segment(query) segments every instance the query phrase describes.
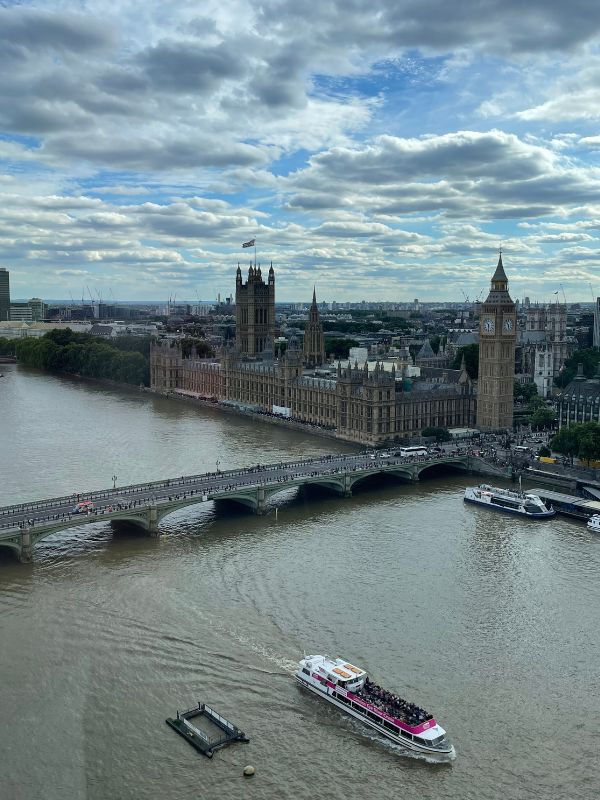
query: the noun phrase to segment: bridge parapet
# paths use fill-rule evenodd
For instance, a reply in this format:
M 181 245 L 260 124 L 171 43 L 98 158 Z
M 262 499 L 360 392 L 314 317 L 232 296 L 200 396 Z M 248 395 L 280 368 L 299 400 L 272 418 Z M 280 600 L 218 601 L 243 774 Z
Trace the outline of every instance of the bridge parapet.
M 102 521 L 131 522 L 152 535 L 157 535 L 161 519 L 178 509 L 212 500 L 228 500 L 241 504 L 258 514 L 265 513 L 269 498 L 280 492 L 304 485 L 320 485 L 342 496 L 351 496 L 355 484 L 379 474 L 389 474 L 406 481 L 417 481 L 422 473 L 433 467 L 447 465 L 466 471 L 506 477 L 507 471 L 466 453 L 407 458 L 392 456 L 388 458 L 361 453 L 349 456 L 334 456 L 273 464 L 159 481 L 82 494 L 97 505 L 89 514 L 72 514 L 73 496 L 57 498 L 36 503 L 0 508 L 0 545 L 13 548 L 22 560 L 29 560 L 36 543 L 50 534 L 63 529 Z

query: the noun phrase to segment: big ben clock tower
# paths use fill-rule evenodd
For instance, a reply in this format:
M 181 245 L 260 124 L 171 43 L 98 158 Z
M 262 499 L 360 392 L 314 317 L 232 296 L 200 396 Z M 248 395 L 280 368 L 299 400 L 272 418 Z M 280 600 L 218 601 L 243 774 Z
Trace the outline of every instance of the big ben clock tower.
M 479 368 L 476 423 L 481 430 L 513 429 L 513 394 L 515 362 L 516 321 L 515 306 L 508 292 L 508 282 L 504 269 L 500 252 L 498 264 L 491 280 L 491 290 L 481 309 L 479 337 Z

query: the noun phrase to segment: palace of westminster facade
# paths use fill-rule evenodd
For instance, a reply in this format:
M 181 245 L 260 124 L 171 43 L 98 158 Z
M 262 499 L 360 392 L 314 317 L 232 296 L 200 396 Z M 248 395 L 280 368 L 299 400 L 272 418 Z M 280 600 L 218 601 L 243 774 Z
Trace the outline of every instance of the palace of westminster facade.
M 478 411 L 476 390 L 464 367 L 458 370 L 428 368 L 410 385 L 393 366 L 387 370 L 382 363 L 331 367 L 326 364 L 323 330 L 314 293 L 302 349 L 295 337 L 290 338 L 285 354 L 275 360 L 273 354 L 275 323 L 275 277 L 272 264 L 265 284 L 259 267 L 251 266 L 244 284 L 239 265 L 236 276 L 236 345 L 223 348 L 218 358 L 200 358 L 193 349 L 184 354 L 178 341 L 160 340 L 152 345 L 150 359 L 152 389 L 158 392 L 208 400 L 244 410 L 273 413 L 335 431 L 338 438 L 370 445 L 409 440 L 426 427 L 470 427 L 477 423 L 484 431 L 511 427 L 515 340 L 514 311 L 500 257 L 480 326 L 483 347 L 480 359 L 480 402 Z

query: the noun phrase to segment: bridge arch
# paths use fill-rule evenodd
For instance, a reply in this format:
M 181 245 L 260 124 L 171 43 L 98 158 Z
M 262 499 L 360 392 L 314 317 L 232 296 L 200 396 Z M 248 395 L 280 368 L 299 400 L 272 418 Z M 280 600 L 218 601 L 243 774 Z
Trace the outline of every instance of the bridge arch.
M 415 473 L 418 478 L 422 476 L 427 477 L 429 473 L 433 476 L 439 473 L 448 471 L 464 473 L 469 471 L 469 467 L 466 461 L 458 460 L 441 460 L 434 463 L 427 464 L 422 466 L 416 465 Z
M 0 540 L 0 548 L 6 551 L 10 551 L 16 554 L 19 559 L 21 552 L 21 547 L 20 543 L 18 543 L 8 540 Z
M 383 468 L 375 468 L 371 470 L 354 473 L 349 473 L 349 486 L 351 488 L 378 475 L 387 475 L 405 482 L 414 480 L 414 471 L 410 468 L 398 466 Z
M 247 495 L 228 495 L 226 496 L 216 497 L 212 498 L 215 503 L 222 504 L 229 504 L 254 512 L 256 512 L 259 506 L 257 498 Z

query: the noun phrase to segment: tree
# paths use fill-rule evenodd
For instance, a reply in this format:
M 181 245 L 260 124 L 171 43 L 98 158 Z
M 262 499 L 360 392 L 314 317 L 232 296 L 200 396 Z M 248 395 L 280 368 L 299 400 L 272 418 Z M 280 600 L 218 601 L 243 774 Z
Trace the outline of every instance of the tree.
M 545 407 L 538 407 L 529 418 L 529 419 L 532 430 L 536 430 L 547 429 L 552 427 L 556 418 L 556 414 L 552 409 Z
M 535 383 L 527 383 L 523 384 L 516 381 L 515 380 L 513 390 L 513 396 L 515 400 L 522 398 L 523 401 L 528 402 L 535 396 L 538 395 L 538 390 Z
M 426 438 L 436 437 L 435 438 L 437 442 L 445 442 L 450 441 L 452 437 L 448 429 L 443 427 L 430 426 L 426 428 L 421 431 L 421 435 Z
M 559 432 L 554 436 L 550 442 L 550 446 L 552 450 L 560 453 L 572 459 L 577 454 L 579 447 L 577 425 L 569 425 L 561 428 Z
M 185 358 L 189 357 L 191 353 L 192 347 L 195 347 L 197 355 L 201 358 L 209 358 L 214 356 L 214 352 L 211 347 L 208 341 L 204 339 L 185 338 L 180 340 L 182 356 Z
M 578 365 L 582 363 L 584 375 L 588 378 L 592 378 L 596 374 L 598 366 L 600 362 L 600 350 L 597 348 L 589 348 L 577 351 L 565 361 L 565 365 L 562 371 L 555 379 L 555 384 L 563 389 L 574 378 L 577 373 Z
M 536 394 L 534 394 L 529 400 L 527 408 L 528 413 L 532 414 L 536 411 L 541 408 L 546 407 L 546 404 L 542 397 Z
M 553 449 L 571 458 L 576 455 L 583 460 L 587 461 L 600 459 L 600 424 L 593 422 L 573 424 L 562 428 L 550 443 Z
M 0 338 L 0 355 L 14 357 L 16 352 L 16 340 L 5 338 Z
M 578 455 L 580 459 L 585 461 L 589 464 L 590 460 L 595 460 L 600 459 L 600 425 L 597 423 L 585 423 L 581 425 L 578 438 L 579 442 Z
M 452 369 L 460 369 L 463 356 L 464 354 L 466 368 L 468 375 L 473 379 L 478 378 L 479 344 L 472 344 L 458 349 L 452 364 Z
M 348 359 L 350 348 L 359 347 L 359 342 L 353 339 L 339 338 L 333 338 L 325 337 L 325 349 L 326 353 L 338 359 Z
M 129 341 L 122 342 L 122 347 L 110 342 L 85 334 L 74 333 L 68 329 L 51 331 L 40 339 L 26 338 L 18 341 L 15 346 L 17 357 L 22 364 L 40 369 L 74 374 L 92 378 L 110 380 L 137 385 L 141 383 L 148 385 L 150 377 L 149 373 L 148 342 L 141 340 L 137 343 L 132 336 Z

